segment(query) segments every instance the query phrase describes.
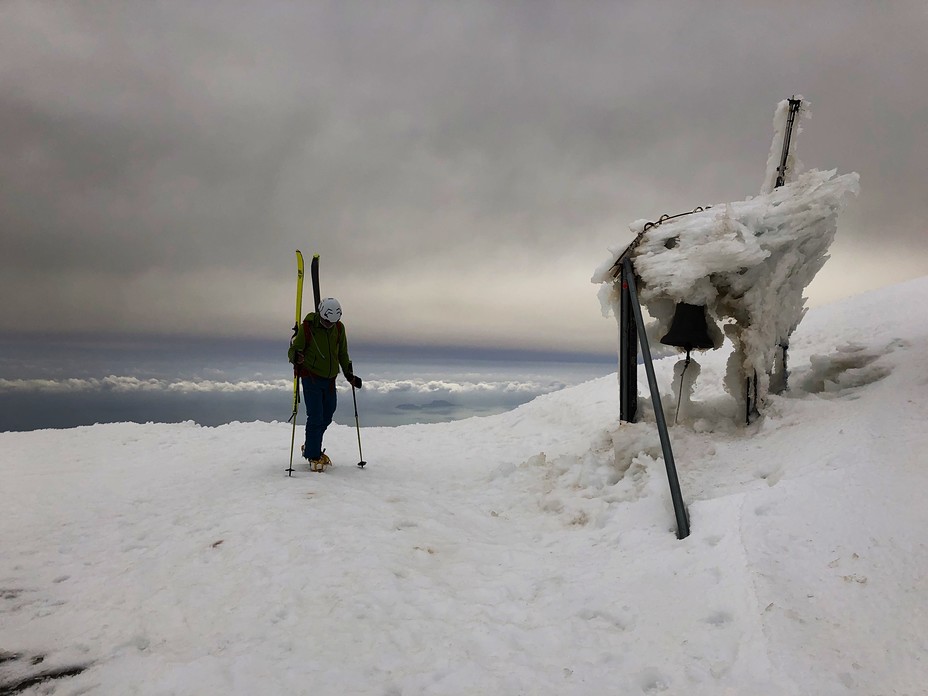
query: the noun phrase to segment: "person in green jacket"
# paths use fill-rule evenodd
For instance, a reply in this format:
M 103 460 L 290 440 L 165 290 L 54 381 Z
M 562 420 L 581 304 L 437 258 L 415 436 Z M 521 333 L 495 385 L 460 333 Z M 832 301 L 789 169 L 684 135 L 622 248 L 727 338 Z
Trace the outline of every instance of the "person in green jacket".
M 337 401 L 335 380 L 340 369 L 353 387 L 360 389 L 363 385 L 361 379 L 354 375 L 348 349 L 345 328 L 341 320 L 342 310 L 339 302 L 333 298 L 325 298 L 320 302 L 317 313 L 308 313 L 300 325 L 288 351 L 288 357 L 301 381 L 307 416 L 305 442 L 301 449 L 303 456 L 308 460 L 312 471 L 321 471 L 332 462 L 324 453 L 322 446 L 324 432 L 331 423 L 336 409 Z

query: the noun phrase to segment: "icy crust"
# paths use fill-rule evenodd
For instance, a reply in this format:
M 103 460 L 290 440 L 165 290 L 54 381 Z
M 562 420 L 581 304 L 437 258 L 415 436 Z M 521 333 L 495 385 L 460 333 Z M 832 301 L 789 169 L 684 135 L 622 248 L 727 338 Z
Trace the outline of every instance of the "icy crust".
M 714 207 L 649 229 L 629 252 L 638 278 L 639 299 L 657 323 L 647 330 L 653 341 L 667 334 L 677 302 L 705 305 L 709 316 L 724 328 L 709 327 L 716 348 L 723 344 L 722 329 L 735 347 L 725 379 L 727 392 L 741 400 L 746 378 L 757 372 L 759 397 L 765 397 L 779 345 L 786 342 L 806 312 L 803 292 L 828 258 L 827 253 L 836 233 L 837 217 L 851 195 L 859 193 L 859 177 L 855 172 L 838 176 L 835 171 L 811 170 L 769 193 L 742 201 Z M 599 295 L 605 311 L 616 312 L 616 291 L 610 271 L 619 256 L 615 255 L 598 269 L 592 281 L 610 283 Z

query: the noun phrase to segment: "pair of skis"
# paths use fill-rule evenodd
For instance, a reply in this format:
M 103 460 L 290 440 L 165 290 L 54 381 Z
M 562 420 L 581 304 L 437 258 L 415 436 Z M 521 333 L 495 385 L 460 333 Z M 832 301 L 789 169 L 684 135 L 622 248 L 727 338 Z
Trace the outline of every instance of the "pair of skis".
M 302 302 L 304 271 L 304 260 L 301 252 L 296 249 L 297 265 L 297 282 L 295 322 L 291 341 L 296 337 L 302 318 Z M 294 376 L 292 422 L 292 429 L 290 455 L 290 465 L 287 470 L 288 476 L 292 476 L 293 470 L 293 459 L 295 440 L 295 433 L 300 401 L 299 392 L 300 381 L 295 369 Z M 314 254 L 311 263 L 311 279 L 314 302 L 314 308 L 318 309 L 321 300 L 319 278 L 319 254 Z M 361 450 L 360 429 L 355 388 L 352 384 L 352 391 L 360 457 L 358 467 L 362 468 L 366 465 Z

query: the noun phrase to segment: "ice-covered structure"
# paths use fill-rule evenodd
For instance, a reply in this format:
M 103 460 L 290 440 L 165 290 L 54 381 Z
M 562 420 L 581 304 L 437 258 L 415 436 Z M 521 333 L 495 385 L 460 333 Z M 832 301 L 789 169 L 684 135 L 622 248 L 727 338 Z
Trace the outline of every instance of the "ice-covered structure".
M 725 380 L 725 389 L 750 412 L 763 404 L 775 373 L 785 380 L 785 351 L 789 338 L 806 312 L 804 291 L 828 258 L 827 253 L 836 233 L 837 217 L 850 196 L 859 192 L 858 175 L 815 170 L 800 173 L 795 156 L 795 134 L 790 144 L 787 126 L 790 100 L 797 103 L 803 116 L 808 117 L 808 104 L 799 97 L 779 103 L 774 120 L 775 132 L 761 195 L 738 202 L 718 205 L 654 223 L 639 220 L 629 227 L 636 237 L 630 245 L 616 249 L 596 271 L 591 281 L 605 284 L 599 293 L 605 312 L 612 311 L 619 321 L 619 274 L 624 258 L 632 261 L 640 300 L 656 323 L 647 333 L 658 338 L 666 336 L 679 303 L 705 307 L 712 347 L 720 348 L 726 335 L 734 346 Z

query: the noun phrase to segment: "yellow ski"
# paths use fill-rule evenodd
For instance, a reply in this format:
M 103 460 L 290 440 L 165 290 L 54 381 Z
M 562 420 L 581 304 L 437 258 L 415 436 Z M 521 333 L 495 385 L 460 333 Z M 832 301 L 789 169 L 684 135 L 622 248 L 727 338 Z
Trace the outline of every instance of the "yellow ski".
M 300 251 L 296 249 L 297 265 L 297 281 L 295 322 L 291 342 L 296 336 L 302 317 L 302 296 L 304 272 L 304 266 L 303 257 Z M 288 470 L 288 476 L 292 476 L 293 468 L 293 456 L 295 440 L 295 432 L 299 406 L 299 378 L 294 367 L 293 408 L 291 419 L 293 424 L 292 429 L 290 456 L 290 466 Z

